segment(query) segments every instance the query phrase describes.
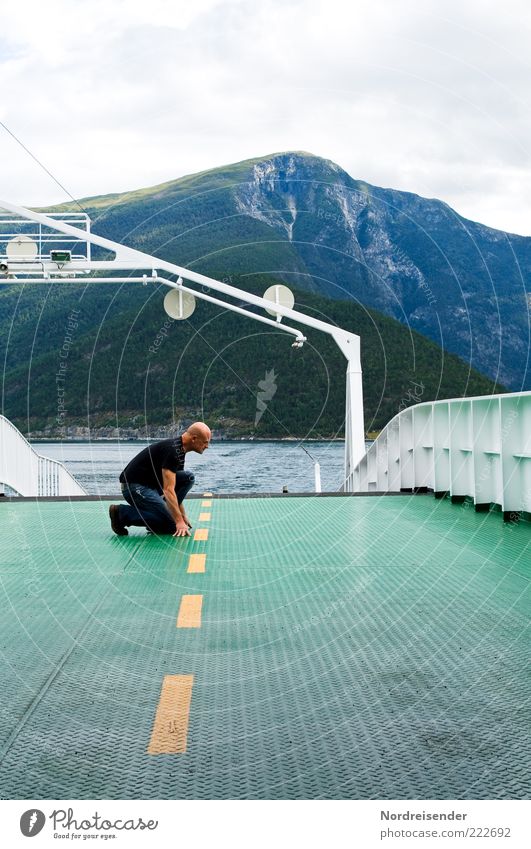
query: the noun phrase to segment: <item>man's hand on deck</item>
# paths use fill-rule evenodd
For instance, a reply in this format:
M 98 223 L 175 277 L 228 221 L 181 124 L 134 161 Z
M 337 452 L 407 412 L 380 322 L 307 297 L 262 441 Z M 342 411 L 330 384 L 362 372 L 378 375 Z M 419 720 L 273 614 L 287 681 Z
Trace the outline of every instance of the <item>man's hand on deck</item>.
M 176 523 L 176 530 L 173 536 L 178 537 L 190 536 L 190 532 L 189 527 L 184 520 L 183 520 Z
M 173 537 L 181 537 L 190 536 L 189 527 L 185 513 L 180 509 L 175 491 L 175 486 L 176 478 L 175 473 L 162 467 L 163 487 L 163 492 L 166 504 L 174 519 L 176 526 L 176 530 Z

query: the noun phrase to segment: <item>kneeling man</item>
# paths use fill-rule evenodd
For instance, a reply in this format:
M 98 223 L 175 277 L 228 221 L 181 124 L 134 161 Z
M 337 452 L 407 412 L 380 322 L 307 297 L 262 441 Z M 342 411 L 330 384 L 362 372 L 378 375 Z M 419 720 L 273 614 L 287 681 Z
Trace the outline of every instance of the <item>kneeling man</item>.
M 157 534 L 172 534 L 177 537 L 190 536 L 191 525 L 186 514 L 183 502 L 195 480 L 193 473 L 184 470 L 185 455 L 190 451 L 202 454 L 209 445 L 212 432 L 204 422 L 195 422 L 180 436 L 151 444 L 132 459 L 120 475 L 120 483 L 124 497 L 128 504 L 110 505 L 109 512 L 112 530 L 119 535 L 128 535 L 127 526 L 142 526 Z

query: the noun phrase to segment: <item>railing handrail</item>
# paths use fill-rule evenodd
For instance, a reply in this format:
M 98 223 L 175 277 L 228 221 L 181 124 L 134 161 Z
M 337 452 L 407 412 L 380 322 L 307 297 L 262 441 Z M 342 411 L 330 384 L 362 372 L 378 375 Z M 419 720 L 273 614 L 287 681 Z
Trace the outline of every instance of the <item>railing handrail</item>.
M 504 399 L 515 396 L 520 397 L 524 397 L 531 396 L 531 390 L 514 393 L 502 393 L 489 395 L 461 397 L 444 399 L 438 399 L 431 401 L 419 402 L 403 408 L 390 419 L 381 431 L 374 441 L 399 417 L 404 413 L 414 408 L 450 404 L 465 403 L 473 401 L 494 401 L 500 399 Z
M 484 510 L 491 504 L 498 504 L 506 516 L 531 511 L 531 391 L 426 401 L 404 408 L 389 421 L 345 482 L 345 490 L 354 492 L 375 491 L 389 492 L 431 490 L 437 495 L 448 494 L 455 500 L 470 498 Z
M 62 495 L 83 495 L 87 493 L 62 462 L 39 454 L 13 423 L 0 413 L 0 433 L 3 428 L 7 428 L 15 438 L 16 442 L 30 459 L 31 474 L 29 476 L 20 475 L 17 481 L 17 474 L 6 479 L 2 454 L 0 452 L 0 484 L 7 486 L 23 496 Z M 51 484 L 48 473 L 53 471 L 53 484 Z M 45 478 L 42 466 L 46 466 L 47 472 Z

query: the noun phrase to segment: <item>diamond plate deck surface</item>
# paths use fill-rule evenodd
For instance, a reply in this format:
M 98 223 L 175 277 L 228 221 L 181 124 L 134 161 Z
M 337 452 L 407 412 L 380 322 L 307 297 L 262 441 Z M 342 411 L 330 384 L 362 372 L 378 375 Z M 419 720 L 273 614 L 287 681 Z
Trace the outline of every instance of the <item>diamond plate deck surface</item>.
M 152 537 L 137 529 L 126 539 L 111 534 L 105 502 L 0 504 L 0 573 L 2 578 L 0 792 L 2 798 L 232 798 L 522 798 L 528 796 L 529 729 L 526 638 L 531 531 L 528 524 L 504 525 L 499 514 L 484 514 L 426 496 L 212 500 L 208 542 Z M 149 756 L 147 749 L 164 675 L 194 675 L 186 753 Z M 182 594 L 203 595 L 201 628 L 175 628 Z M 205 573 L 186 572 L 190 553 L 207 553 Z M 188 513 L 197 527 L 201 505 L 191 500 Z

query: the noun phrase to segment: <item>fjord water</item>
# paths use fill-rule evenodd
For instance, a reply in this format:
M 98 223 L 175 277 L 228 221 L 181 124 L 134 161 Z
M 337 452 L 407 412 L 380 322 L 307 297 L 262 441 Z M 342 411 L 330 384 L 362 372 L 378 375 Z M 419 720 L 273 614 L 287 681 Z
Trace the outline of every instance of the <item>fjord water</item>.
M 314 464 L 299 442 L 283 441 L 221 441 L 212 444 L 203 455 L 187 454 L 186 468 L 194 471 L 196 478 L 194 492 L 211 491 L 218 493 L 281 492 L 286 485 L 290 492 L 308 492 L 314 490 Z M 149 443 L 138 441 L 95 441 L 91 442 L 38 442 L 33 445 L 39 454 L 62 462 L 89 494 L 100 495 L 116 495 L 119 491 L 118 476 L 129 460 Z M 342 480 L 344 448 L 343 441 L 306 443 L 305 448 L 321 464 L 322 491 L 337 491 Z

